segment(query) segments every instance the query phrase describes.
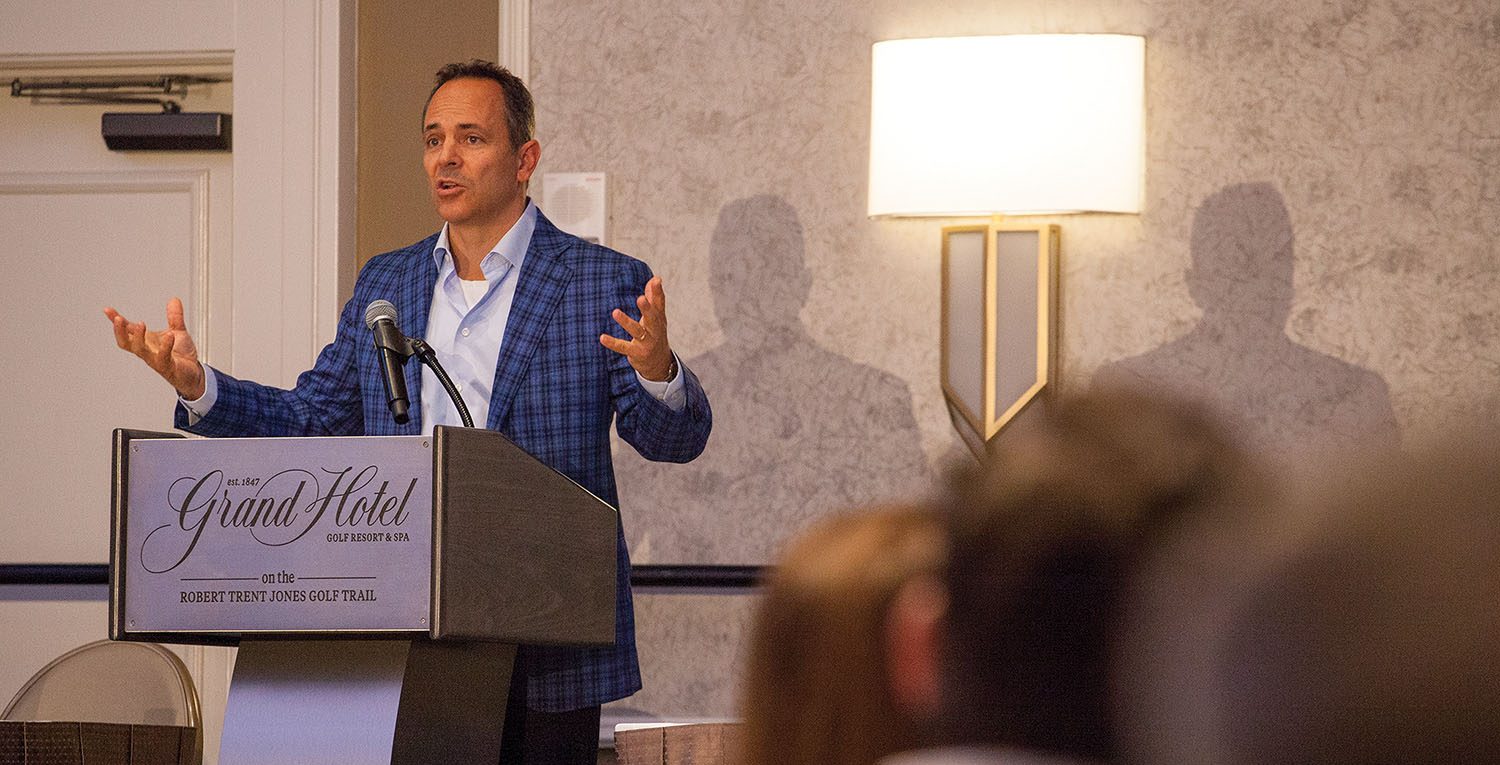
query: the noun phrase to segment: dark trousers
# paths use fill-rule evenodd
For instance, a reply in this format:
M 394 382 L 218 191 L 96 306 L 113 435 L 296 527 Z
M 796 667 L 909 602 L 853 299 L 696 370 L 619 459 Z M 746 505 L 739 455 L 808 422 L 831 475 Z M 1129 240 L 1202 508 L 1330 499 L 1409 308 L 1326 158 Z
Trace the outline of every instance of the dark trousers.
M 512 677 L 502 736 L 500 765 L 596 765 L 598 756 L 600 711 L 599 706 L 563 712 L 545 712 L 528 709 L 526 705 L 526 680 L 518 662 Z

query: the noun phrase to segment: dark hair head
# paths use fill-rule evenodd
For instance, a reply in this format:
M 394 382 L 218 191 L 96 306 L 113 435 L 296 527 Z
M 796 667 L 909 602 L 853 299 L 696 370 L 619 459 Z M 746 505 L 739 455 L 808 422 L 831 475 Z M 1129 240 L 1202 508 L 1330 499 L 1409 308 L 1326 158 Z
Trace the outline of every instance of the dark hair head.
M 514 149 L 532 139 L 535 128 L 534 107 L 532 96 L 524 83 L 508 70 L 491 62 L 477 59 L 466 62 L 448 64 L 439 69 L 435 76 L 435 83 L 423 107 L 423 120 L 425 124 L 427 108 L 438 89 L 451 80 L 463 78 L 489 79 L 497 83 L 502 88 L 509 138 Z
M 1205 410 L 1129 390 L 1096 391 L 1049 406 L 1029 428 L 1008 434 L 986 463 L 958 471 L 950 478 L 945 505 L 950 557 L 945 583 L 949 596 L 943 652 L 944 737 L 960 743 L 999 745 L 1092 759 L 1111 760 L 1117 753 L 1110 693 L 1114 648 L 1130 573 L 1180 518 L 1223 501 L 1249 462 Z
M 1443 434 L 1444 444 L 1412 446 L 1402 452 L 1357 458 L 1346 449 L 1322 461 L 1262 515 L 1204 527 L 1164 554 L 1143 586 L 1140 629 L 1129 641 L 1123 715 L 1133 723 L 1131 761 L 1350 765 L 1383 762 L 1417 765 L 1500 761 L 1500 623 L 1495 605 L 1500 588 L 1500 512 L 1500 460 L 1493 445 L 1500 431 Z

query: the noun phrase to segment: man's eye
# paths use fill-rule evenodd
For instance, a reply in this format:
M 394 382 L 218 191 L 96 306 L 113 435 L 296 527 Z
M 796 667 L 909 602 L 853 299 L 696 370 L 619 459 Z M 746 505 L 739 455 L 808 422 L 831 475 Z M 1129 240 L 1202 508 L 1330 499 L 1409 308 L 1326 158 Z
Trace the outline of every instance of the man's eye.
M 468 143 L 472 144 L 476 144 L 480 143 L 480 138 L 475 135 L 471 135 L 467 137 Z
M 439 142 L 437 138 L 433 137 L 428 137 L 425 141 L 426 146 L 431 147 L 437 146 Z

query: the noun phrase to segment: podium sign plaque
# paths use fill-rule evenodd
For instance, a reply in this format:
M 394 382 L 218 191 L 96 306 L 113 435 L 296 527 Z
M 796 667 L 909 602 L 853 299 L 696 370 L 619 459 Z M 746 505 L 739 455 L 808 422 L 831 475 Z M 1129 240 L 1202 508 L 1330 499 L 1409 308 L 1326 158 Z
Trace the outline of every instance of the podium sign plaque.
M 341 765 L 414 765 L 435 762 L 498 762 L 517 645 L 613 646 L 620 532 L 617 510 L 494 431 L 438 426 L 429 436 L 184 439 L 173 434 L 117 429 L 113 438 L 110 611 L 111 639 L 239 646 L 219 751 L 221 765 L 278 765 L 289 762 Z
M 432 438 L 423 436 L 278 439 L 140 439 L 129 442 L 128 502 L 125 509 L 121 572 L 130 583 L 124 595 L 124 631 L 145 633 L 216 632 L 245 634 L 271 632 L 428 632 L 431 607 L 433 467 Z

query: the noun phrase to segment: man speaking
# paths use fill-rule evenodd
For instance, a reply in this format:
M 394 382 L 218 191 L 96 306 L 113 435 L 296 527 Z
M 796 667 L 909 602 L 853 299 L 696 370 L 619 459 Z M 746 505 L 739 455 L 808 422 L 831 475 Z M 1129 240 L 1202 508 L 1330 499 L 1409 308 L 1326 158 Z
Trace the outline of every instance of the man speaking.
M 153 332 L 107 308 L 117 344 L 141 358 L 178 391 L 176 427 L 208 436 L 388 435 L 430 433 L 435 425 L 459 425 L 459 415 L 430 369 L 407 380 L 414 406 L 409 421 L 399 425 L 389 407 L 378 352 L 363 322 L 365 307 L 378 299 L 393 302 L 403 331 L 428 343 L 455 383 L 476 424 L 483 423 L 614 506 L 619 506 L 607 432 L 612 418 L 621 437 L 649 460 L 687 462 L 702 452 L 711 429 L 711 412 L 702 386 L 670 350 L 663 286 L 644 263 L 557 230 L 525 193 L 540 158 L 530 92 L 516 76 L 490 62 L 474 61 L 442 67 L 422 118 L 423 161 L 434 205 L 445 223 L 440 232 L 416 244 L 375 257 L 363 268 L 340 318 L 337 335 L 289 391 L 237 379 L 200 363 L 177 298 L 167 304 L 167 329 Z M 520 649 L 505 722 L 502 761 L 531 763 L 595 763 L 600 704 L 630 695 L 641 687 L 635 647 L 628 557 L 620 531 L 615 646 L 592 649 L 526 646 Z

